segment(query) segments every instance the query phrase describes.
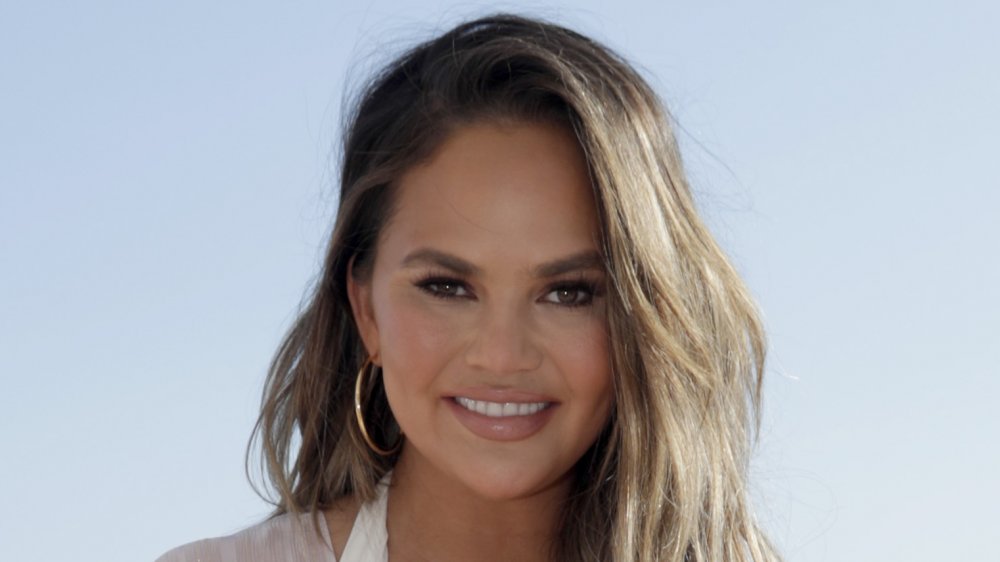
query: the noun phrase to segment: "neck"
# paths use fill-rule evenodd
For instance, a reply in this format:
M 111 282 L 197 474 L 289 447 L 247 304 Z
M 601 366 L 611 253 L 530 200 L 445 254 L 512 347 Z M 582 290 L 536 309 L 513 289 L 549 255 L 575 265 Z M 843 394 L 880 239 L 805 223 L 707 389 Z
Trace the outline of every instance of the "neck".
M 570 490 L 568 479 L 529 496 L 507 499 L 484 498 L 454 478 L 429 467 L 428 463 L 410 462 L 405 451 L 394 469 L 388 504 L 387 521 L 390 560 L 465 561 L 549 561 L 552 556 L 552 546 L 557 534 L 561 507 Z

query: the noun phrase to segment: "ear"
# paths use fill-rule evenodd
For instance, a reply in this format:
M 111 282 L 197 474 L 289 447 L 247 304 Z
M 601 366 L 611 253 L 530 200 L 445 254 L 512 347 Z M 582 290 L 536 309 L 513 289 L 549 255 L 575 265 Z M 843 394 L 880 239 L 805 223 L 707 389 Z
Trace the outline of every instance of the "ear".
M 353 274 L 354 258 L 352 256 L 347 271 L 347 291 L 354 319 L 359 333 L 373 363 L 381 365 L 379 355 L 379 337 L 372 304 L 372 294 L 371 281 L 359 282 Z

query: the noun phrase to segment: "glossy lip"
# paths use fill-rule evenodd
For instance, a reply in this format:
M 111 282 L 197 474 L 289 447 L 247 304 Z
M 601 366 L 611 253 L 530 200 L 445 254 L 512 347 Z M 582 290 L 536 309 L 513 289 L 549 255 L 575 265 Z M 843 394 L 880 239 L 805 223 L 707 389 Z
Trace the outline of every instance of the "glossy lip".
M 476 436 L 489 440 L 506 442 L 527 439 L 540 431 L 551 418 L 559 403 L 550 397 L 535 393 L 514 390 L 483 388 L 474 388 L 455 392 L 443 398 L 444 403 L 463 426 Z M 467 409 L 456 402 L 458 396 L 474 400 L 504 403 L 535 403 L 544 402 L 548 404 L 545 408 L 534 414 L 521 416 L 489 417 Z

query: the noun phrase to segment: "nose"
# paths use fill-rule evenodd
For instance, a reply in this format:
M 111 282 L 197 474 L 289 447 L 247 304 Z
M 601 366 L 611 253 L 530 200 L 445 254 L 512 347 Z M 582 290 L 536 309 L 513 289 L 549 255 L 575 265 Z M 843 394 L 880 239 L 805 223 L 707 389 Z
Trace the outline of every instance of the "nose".
M 507 374 L 532 371 L 540 366 L 543 355 L 536 336 L 529 313 L 516 306 L 496 305 L 482 309 L 476 324 L 471 342 L 466 352 L 466 361 L 469 366 L 498 374 Z

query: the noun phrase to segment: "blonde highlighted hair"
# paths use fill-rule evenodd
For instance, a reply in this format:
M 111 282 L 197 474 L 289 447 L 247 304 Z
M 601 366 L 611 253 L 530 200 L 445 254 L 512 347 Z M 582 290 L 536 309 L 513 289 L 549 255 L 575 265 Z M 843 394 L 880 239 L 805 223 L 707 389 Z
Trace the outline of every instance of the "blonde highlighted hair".
M 655 94 L 632 67 L 606 47 L 555 24 L 508 15 L 497 15 L 465 23 L 408 51 L 374 77 L 360 95 L 345 136 L 338 212 L 322 275 L 273 360 L 249 453 L 259 441 L 264 469 L 277 496 L 275 513 L 322 510 L 344 496 L 372 499 L 376 482 L 395 464 L 396 456 L 381 457 L 370 452 L 354 422 L 353 389 L 365 356 L 346 293 L 349 262 L 358 278 L 368 276 L 380 230 L 392 212 L 394 190 L 402 173 L 428 157 L 455 128 L 477 121 L 562 123 L 575 133 L 589 164 L 609 285 L 608 311 L 615 395 L 614 414 L 599 439 L 576 465 L 575 486 L 565 505 L 553 558 L 569 561 L 770 561 L 780 559 L 755 521 L 747 496 L 747 470 L 760 402 L 765 340 L 757 311 L 741 280 L 695 211 L 668 116 Z M 379 381 L 371 386 L 366 422 L 374 440 L 388 445 L 399 434 Z

